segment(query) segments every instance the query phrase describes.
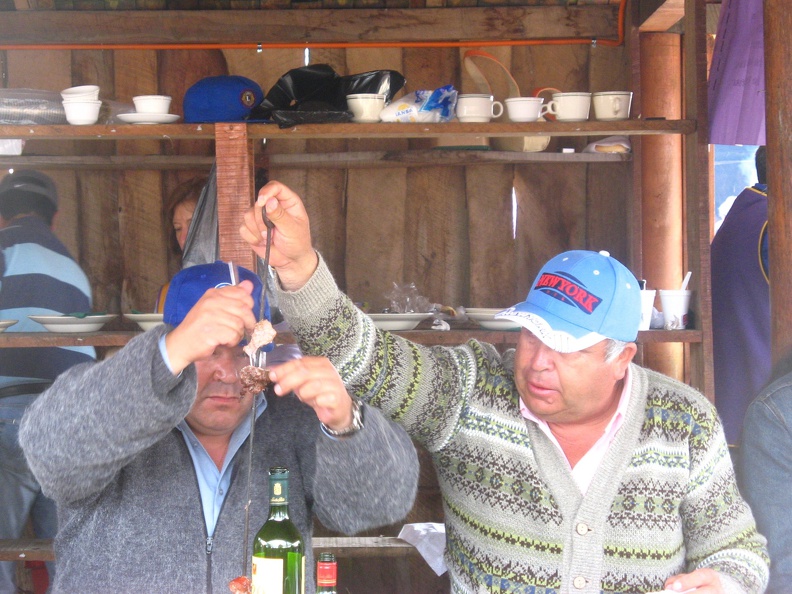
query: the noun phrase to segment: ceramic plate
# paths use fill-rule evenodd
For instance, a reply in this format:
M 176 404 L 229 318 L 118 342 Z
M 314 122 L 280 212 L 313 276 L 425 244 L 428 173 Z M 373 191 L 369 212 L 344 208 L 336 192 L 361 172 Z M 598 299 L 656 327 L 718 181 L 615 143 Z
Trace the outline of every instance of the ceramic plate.
M 5 330 L 5 329 L 17 323 L 17 320 L 0 320 L 0 332 L 6 331 Z
M 466 313 L 468 317 L 474 320 L 483 328 L 491 330 L 516 330 L 521 327 L 511 320 L 495 319 L 493 316 L 507 308 L 466 308 Z
M 163 314 L 159 313 L 144 313 L 134 314 L 130 313 L 128 314 L 123 314 L 126 319 L 138 324 L 141 329 L 145 331 L 163 323 Z
M 102 315 L 94 315 L 83 318 L 78 318 L 73 316 L 59 315 L 32 315 L 28 316 L 32 321 L 42 324 L 48 331 L 53 332 L 73 333 L 92 332 L 100 330 L 104 324 L 117 317 L 115 314 L 106 314 Z
M 412 330 L 423 320 L 431 316 L 431 313 L 393 313 L 391 314 L 367 314 L 373 319 L 375 324 L 379 329 L 391 331 L 397 331 Z
M 124 114 L 117 114 L 117 118 L 123 122 L 134 124 L 164 124 L 176 122 L 181 117 L 177 114 L 159 114 L 137 113 L 126 113 Z

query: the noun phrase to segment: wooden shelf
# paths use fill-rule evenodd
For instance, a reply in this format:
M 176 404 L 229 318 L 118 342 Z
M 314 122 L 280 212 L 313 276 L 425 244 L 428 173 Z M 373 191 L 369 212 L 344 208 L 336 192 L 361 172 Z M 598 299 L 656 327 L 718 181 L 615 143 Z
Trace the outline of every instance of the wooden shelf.
M 278 138 L 305 139 L 342 138 L 431 138 L 463 134 L 492 137 L 549 136 L 588 136 L 678 134 L 688 134 L 696 131 L 696 123 L 692 120 L 631 120 L 617 121 L 502 123 L 467 123 L 453 122 L 433 124 L 407 123 L 389 123 L 361 124 L 353 123 L 331 124 L 313 124 L 282 128 L 274 124 L 247 124 L 248 137 L 253 139 Z M 228 125 L 220 124 L 102 125 L 74 126 L 68 125 L 0 125 L 0 138 L 67 140 L 178 139 L 215 139 L 215 126 Z

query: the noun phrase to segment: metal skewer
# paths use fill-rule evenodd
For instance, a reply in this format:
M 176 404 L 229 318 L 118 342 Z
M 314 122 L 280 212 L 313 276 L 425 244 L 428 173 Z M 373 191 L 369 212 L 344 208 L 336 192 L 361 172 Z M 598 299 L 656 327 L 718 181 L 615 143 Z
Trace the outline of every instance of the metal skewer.
M 252 402 L 249 438 L 248 448 L 246 498 L 243 540 L 243 575 L 248 576 L 248 561 L 251 559 L 249 555 L 249 535 L 251 495 L 252 467 L 257 401 L 258 395 L 254 395 Z M 267 228 L 265 254 L 263 263 L 265 274 L 269 275 L 269 259 L 273 225 L 262 209 L 262 217 Z M 259 349 L 249 356 L 251 366 L 266 368 L 266 352 Z M 265 277 L 263 284 L 260 305 L 259 319 L 264 319 L 266 304 L 268 283 Z

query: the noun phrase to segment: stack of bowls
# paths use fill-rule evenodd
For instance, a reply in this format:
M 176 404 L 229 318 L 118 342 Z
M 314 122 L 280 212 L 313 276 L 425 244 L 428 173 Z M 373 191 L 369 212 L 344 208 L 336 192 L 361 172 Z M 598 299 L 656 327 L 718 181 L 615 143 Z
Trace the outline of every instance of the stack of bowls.
M 97 122 L 102 103 L 99 99 L 99 87 L 95 85 L 82 85 L 65 89 L 61 93 L 65 113 L 67 121 L 73 125 L 91 125 Z

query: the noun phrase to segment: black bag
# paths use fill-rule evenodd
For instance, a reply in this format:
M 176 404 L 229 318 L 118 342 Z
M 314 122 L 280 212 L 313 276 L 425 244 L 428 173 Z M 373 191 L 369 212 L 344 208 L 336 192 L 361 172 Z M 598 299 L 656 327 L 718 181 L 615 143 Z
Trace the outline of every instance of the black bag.
M 368 93 L 384 94 L 388 104 L 405 83 L 405 78 L 398 72 L 391 70 L 380 70 L 345 76 L 339 76 L 328 64 L 317 64 L 293 69 L 284 74 L 269 91 L 260 105 L 255 108 L 249 116 L 250 120 L 274 120 L 282 127 L 290 127 L 298 124 L 313 123 L 346 122 L 352 120 L 352 113 L 347 109 L 346 98 L 347 94 Z

